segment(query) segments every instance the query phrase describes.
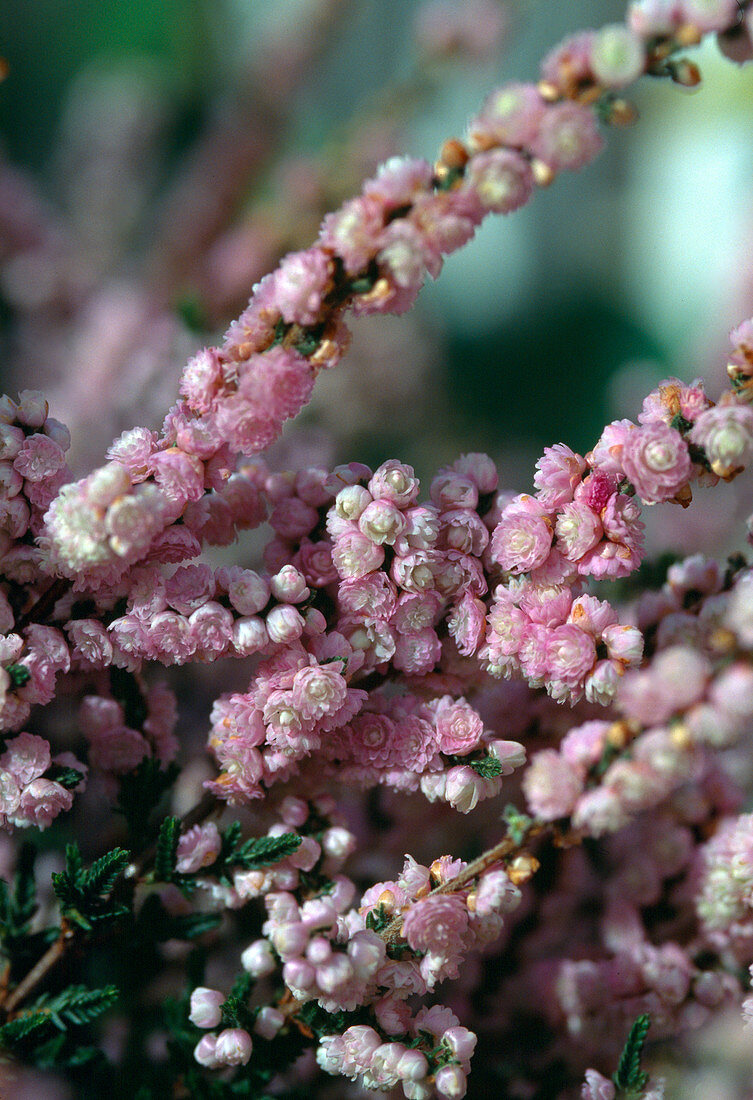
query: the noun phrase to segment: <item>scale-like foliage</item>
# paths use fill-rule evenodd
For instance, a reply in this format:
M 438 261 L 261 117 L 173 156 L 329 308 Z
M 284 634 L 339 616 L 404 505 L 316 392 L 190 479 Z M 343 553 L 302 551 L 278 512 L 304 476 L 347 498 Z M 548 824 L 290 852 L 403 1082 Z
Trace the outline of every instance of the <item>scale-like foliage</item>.
M 644 1088 L 648 1078 L 648 1074 L 640 1069 L 640 1061 L 650 1023 L 650 1014 L 642 1014 L 635 1021 L 631 1028 L 619 1060 L 617 1069 L 613 1076 L 613 1082 L 618 1090 L 630 1096 L 635 1096 Z
M 97 989 L 90 989 L 82 985 L 72 985 L 55 996 L 44 995 L 26 1012 L 0 1027 L 0 1043 L 9 1046 L 51 1026 L 63 1032 L 72 1026 L 82 1026 L 94 1020 L 109 1008 L 118 998 L 118 990 L 113 984 Z
M 157 839 L 154 870 L 154 879 L 159 882 L 170 882 L 173 878 L 176 866 L 178 845 L 181 829 L 181 822 L 179 818 L 174 816 L 168 816 L 162 822 Z
M 60 902 L 63 914 L 71 922 L 86 930 L 91 930 L 93 924 L 112 920 L 129 912 L 128 907 L 116 901 L 110 896 L 114 886 L 130 858 L 130 852 L 117 847 L 96 860 L 89 870 L 85 870 L 77 845 L 73 844 L 66 847 L 66 864 L 63 871 L 52 875 L 53 889 Z

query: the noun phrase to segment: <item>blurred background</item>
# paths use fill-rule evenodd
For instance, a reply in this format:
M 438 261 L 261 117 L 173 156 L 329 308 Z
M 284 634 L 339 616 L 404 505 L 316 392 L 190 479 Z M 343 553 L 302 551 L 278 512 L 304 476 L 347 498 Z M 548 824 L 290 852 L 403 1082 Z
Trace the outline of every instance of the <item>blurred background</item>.
M 138 422 L 157 427 L 176 390 L 180 367 L 195 347 L 214 341 L 245 304 L 251 287 L 285 251 L 310 244 L 323 214 L 354 192 L 377 163 L 395 151 L 433 159 L 445 137 L 459 135 L 489 89 L 504 80 L 536 78 L 539 59 L 566 34 L 622 17 L 621 0 L 466 0 L 131 0 L 0 0 L 0 51 L 9 69 L 0 89 L 0 337 L 6 387 L 43 387 L 74 434 L 73 465 L 81 473 L 99 461 L 112 436 Z M 728 329 L 753 311 L 753 72 L 726 61 L 712 41 L 697 56 L 705 80 L 692 96 L 665 81 L 645 80 L 637 92 L 638 126 L 608 134 L 608 150 L 588 170 L 563 177 L 513 217 L 490 218 L 406 317 L 363 319 L 345 366 L 320 381 L 314 403 L 286 438 L 278 463 L 402 457 L 424 476 L 465 449 L 486 449 L 500 461 L 507 485 L 528 488 L 529 470 L 543 446 L 560 440 L 587 451 L 608 418 L 636 415 L 643 394 L 665 376 L 706 376 L 713 396 L 723 384 Z M 732 523 L 740 492 L 726 494 L 712 525 L 705 508 L 664 525 L 659 541 L 718 539 L 720 522 Z

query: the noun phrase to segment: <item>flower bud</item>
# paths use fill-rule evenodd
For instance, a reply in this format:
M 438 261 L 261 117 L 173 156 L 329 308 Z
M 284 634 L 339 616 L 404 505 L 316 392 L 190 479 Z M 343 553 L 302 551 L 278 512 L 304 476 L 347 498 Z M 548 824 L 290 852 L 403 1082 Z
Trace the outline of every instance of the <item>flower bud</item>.
M 203 1028 L 214 1028 L 220 1023 L 221 1017 L 220 1007 L 226 999 L 224 993 L 205 987 L 198 987 L 191 993 L 189 1020 L 197 1026 Z
M 447 1097 L 451 1100 L 459 1100 L 466 1095 L 467 1083 L 466 1075 L 461 1068 L 455 1065 L 445 1065 L 437 1073 L 435 1079 L 435 1087 L 438 1094 Z
M 216 1057 L 216 1052 L 217 1036 L 213 1034 L 206 1034 L 200 1040 L 194 1049 L 194 1059 L 201 1065 L 207 1068 L 216 1068 L 221 1064 Z
M 215 1050 L 215 1055 L 219 1064 L 232 1066 L 245 1065 L 249 1062 L 253 1047 L 252 1039 L 248 1032 L 243 1029 L 236 1028 L 234 1029 L 225 1029 L 218 1035 Z
M 284 1014 L 274 1007 L 268 1006 L 263 1006 L 258 1013 L 254 1025 L 254 1032 L 264 1038 L 271 1041 L 277 1034 L 285 1023 L 285 1018 Z
M 277 966 L 269 941 L 265 939 L 260 939 L 250 944 L 241 955 L 241 965 L 253 978 L 260 978 L 273 972 Z

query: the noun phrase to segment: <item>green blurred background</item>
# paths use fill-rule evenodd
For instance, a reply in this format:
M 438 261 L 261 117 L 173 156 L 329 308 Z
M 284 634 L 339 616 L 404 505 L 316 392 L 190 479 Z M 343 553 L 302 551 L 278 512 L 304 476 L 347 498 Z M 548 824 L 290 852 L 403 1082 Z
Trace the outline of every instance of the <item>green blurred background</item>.
M 753 234 L 753 74 L 724 60 L 712 42 L 701 53 L 704 86 L 692 97 L 666 82 L 644 81 L 636 99 L 643 120 L 632 130 L 609 133 L 607 152 L 584 172 L 562 179 L 513 218 L 489 220 L 472 244 L 449 260 L 439 281 L 422 294 L 419 311 L 420 339 L 436 344 L 431 369 L 414 396 L 412 422 L 375 411 L 376 424 L 359 418 L 345 441 L 373 462 L 395 449 L 422 467 L 469 447 L 526 458 L 557 439 L 586 450 L 608 417 L 635 414 L 638 397 L 668 372 L 687 377 L 714 370 L 720 383 L 727 330 L 753 308 L 751 249 Z M 0 49 L 11 70 L 0 90 L 1 139 L 10 160 L 32 172 L 50 202 L 66 210 L 66 174 L 76 173 L 75 159 L 59 157 L 61 139 L 71 151 L 72 104 L 93 73 L 140 72 L 158 111 L 148 189 L 137 223 L 116 258 L 120 267 L 137 274 L 141 255 L 159 219 L 159 201 L 218 109 L 254 93 L 248 73 L 262 70 L 268 42 L 300 37 L 311 0 L 65 0 L 0 0 Z M 325 45 L 291 93 L 275 155 L 314 155 L 348 119 L 377 99 L 382 88 L 413 80 L 416 56 L 411 31 L 417 0 L 352 0 L 335 6 Z M 509 29 L 497 54 L 486 61 L 441 66 L 405 110 L 399 133 L 403 151 L 432 158 L 444 136 L 459 133 L 489 87 L 503 79 L 534 78 L 538 59 L 567 32 L 619 18 L 624 6 L 611 0 L 509 2 Z M 239 198 L 240 207 L 269 196 L 268 177 L 256 178 Z M 118 131 L 117 94 L 107 106 Z M 208 337 L 222 328 L 218 317 Z

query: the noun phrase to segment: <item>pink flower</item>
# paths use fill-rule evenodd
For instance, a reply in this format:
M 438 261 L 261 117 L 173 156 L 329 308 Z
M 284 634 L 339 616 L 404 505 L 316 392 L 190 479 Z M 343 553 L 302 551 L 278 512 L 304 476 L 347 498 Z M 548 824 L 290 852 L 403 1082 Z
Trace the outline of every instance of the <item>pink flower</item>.
M 466 1074 L 460 1066 L 448 1064 L 443 1066 L 436 1072 L 434 1084 L 438 1094 L 451 1100 L 459 1100 L 466 1095 L 467 1088 L 467 1081 Z
M 375 254 L 384 225 L 385 210 L 382 202 L 373 197 L 357 197 L 348 201 L 337 211 L 325 217 L 319 236 L 319 243 L 341 258 L 349 275 L 355 275 L 364 269 Z
M 624 472 L 633 485 L 638 495 L 645 501 L 650 503 L 669 500 L 688 482 L 692 471 L 692 465 L 687 446 L 679 432 L 660 422 L 639 429 L 629 434 L 622 450 L 621 462 Z
M 610 24 L 597 31 L 593 39 L 590 52 L 590 62 L 593 73 L 599 83 L 610 88 L 620 88 L 630 84 L 642 73 L 645 63 L 645 49 L 639 34 L 622 24 Z
M 439 701 L 435 713 L 435 719 L 439 743 L 439 750 L 447 755 L 465 755 L 477 748 L 484 731 L 483 722 L 478 713 L 463 699 L 454 702 L 449 695 Z
M 156 482 L 167 500 L 182 506 L 187 502 L 200 500 L 204 493 L 204 468 L 201 460 L 177 447 L 170 447 L 154 454 L 150 461 L 150 467 Z
M 32 482 L 41 482 L 55 474 L 65 466 L 65 455 L 63 449 L 51 439 L 41 434 L 34 434 L 27 437 L 21 446 L 13 462 L 13 468 L 25 479 Z
M 213 1028 L 219 1025 L 221 1018 L 220 1007 L 227 998 L 222 992 L 205 987 L 197 987 L 191 992 L 189 1018 L 192 1023 L 201 1028 Z
M 534 754 L 523 778 L 523 788 L 531 813 L 546 820 L 555 820 L 570 814 L 583 790 L 583 770 L 567 761 L 555 749 L 546 749 Z
M 468 924 L 468 912 L 464 898 L 456 894 L 438 894 L 414 902 L 406 914 L 403 924 L 403 935 L 413 951 L 432 952 L 438 954 L 454 954 L 462 947 Z
M 471 812 L 482 798 L 488 795 L 487 784 L 493 781 L 483 779 L 473 768 L 463 765 L 459 765 L 450 769 L 447 773 L 442 797 L 457 811 L 464 814 Z
M 597 579 L 625 577 L 630 575 L 639 565 L 643 556 L 642 547 L 620 542 L 602 541 L 584 555 L 577 564 L 577 571 L 584 576 L 592 576 Z
M 42 775 L 51 765 L 50 745 L 42 737 L 24 732 L 6 742 L 5 752 L 0 757 L 0 768 L 10 773 L 19 787 L 23 788 Z
M 341 607 L 349 614 L 370 618 L 389 619 L 394 610 L 396 603 L 396 588 L 390 579 L 382 572 L 373 572 L 361 578 L 343 581 L 338 587 L 338 599 Z
M 392 744 L 395 737 L 395 724 L 388 716 L 375 714 L 361 714 L 350 723 L 350 743 L 354 758 L 360 762 L 381 767 L 386 766 L 391 757 Z
M 326 587 L 339 577 L 332 558 L 332 544 L 325 540 L 313 542 L 305 536 L 301 541 L 298 553 L 294 557 L 293 562 L 302 573 L 307 583 L 314 587 Z
M 564 444 L 559 443 L 552 447 L 545 448 L 544 454 L 537 462 L 534 483 L 537 489 L 537 498 L 546 509 L 558 508 L 572 500 L 574 492 L 581 482 L 582 476 L 586 469 L 586 461 Z
M 486 625 L 486 607 L 483 601 L 466 593 L 447 616 L 447 625 L 450 635 L 454 639 L 460 654 L 467 657 L 473 655 L 480 645 L 484 637 Z
M 396 556 L 393 562 L 390 573 L 396 584 L 406 592 L 423 593 L 435 589 L 435 570 L 441 561 L 438 553 L 430 551 L 416 551 L 402 556 Z
M 599 516 L 585 503 L 571 502 L 564 505 L 558 515 L 555 528 L 557 539 L 557 547 L 567 560 L 577 561 L 600 541 L 603 531 Z
M 292 699 L 294 705 L 304 720 L 317 720 L 326 715 L 336 714 L 346 699 L 347 685 L 341 674 L 341 663 L 326 665 L 313 665 L 301 669 L 295 674 L 292 687 Z
M 430 626 L 416 633 L 406 634 L 398 634 L 396 639 L 395 652 L 392 660 L 393 666 L 409 675 L 423 675 L 431 671 L 440 659 L 442 650 L 441 642 L 435 630 Z
M 708 461 L 713 471 L 720 476 L 728 476 L 738 469 L 747 465 L 753 454 L 753 411 L 747 406 L 730 404 L 715 407 L 702 412 L 696 421 L 689 435 L 691 441 L 704 449 Z
M 616 623 L 605 628 L 602 635 L 602 640 L 607 647 L 608 656 L 613 659 L 621 660 L 627 665 L 639 665 L 642 658 L 644 646 L 643 634 L 636 628 Z
M 551 632 L 546 626 L 528 621 L 521 634 L 518 653 L 521 669 L 528 680 L 541 686 L 547 674 L 548 668 L 548 648 Z
M 575 102 L 565 101 L 548 108 L 540 121 L 537 132 L 531 142 L 531 150 L 554 170 L 581 168 L 592 160 L 602 150 L 603 142 L 598 130 L 593 110 Z
M 60 812 L 69 810 L 73 802 L 73 792 L 52 781 L 38 777 L 26 786 L 21 793 L 19 804 L 10 820 L 17 826 L 34 825 L 43 830 L 48 827 Z
M 623 475 L 621 455 L 625 444 L 630 436 L 635 432 L 636 428 L 631 421 L 624 419 L 619 421 L 614 421 L 604 427 L 599 440 L 593 450 L 586 455 L 586 459 L 596 472 L 602 475 L 615 475 L 620 479 Z M 612 487 L 609 496 L 614 490 L 614 481 Z
M 245 1065 L 249 1062 L 253 1047 L 252 1039 L 248 1032 L 242 1029 L 235 1028 L 222 1030 L 217 1037 L 214 1055 L 215 1053 L 216 1064 L 232 1066 Z
M 143 736 L 137 731 L 124 726 L 116 726 L 99 732 L 92 736 L 89 753 L 89 760 L 93 767 L 119 774 L 123 774 L 134 769 L 143 758 L 150 755 L 149 745 Z
M 332 555 L 333 561 L 341 578 L 345 580 L 363 577 L 369 573 L 379 568 L 384 560 L 384 551 L 381 545 L 376 544 L 373 540 L 356 530 L 337 539 L 333 546 Z
M 269 520 L 271 526 L 282 538 L 296 541 L 312 532 L 319 519 L 317 510 L 297 497 L 291 496 L 277 502 L 271 513 Z
M 195 825 L 185 832 L 180 838 L 178 843 L 176 867 L 179 873 L 193 873 L 214 863 L 220 851 L 221 841 L 216 824 L 210 822 L 203 825 Z M 213 1027 L 219 1023 L 219 1017 L 211 1023 L 198 1025 L 200 1026 Z
M 442 512 L 460 508 L 475 509 L 478 503 L 478 487 L 474 479 L 453 469 L 445 469 L 439 471 L 432 481 L 430 487 L 430 495 L 433 502 Z
M 404 512 L 405 526 L 401 535 L 396 541 L 395 547 L 396 553 L 405 556 L 412 550 L 427 550 L 434 546 L 438 538 L 440 523 L 438 509 L 431 505 L 419 505 L 408 509 Z
M 74 655 L 84 659 L 88 664 L 96 668 L 106 668 L 112 663 L 113 653 L 113 648 L 104 626 L 95 620 L 91 619 L 71 620 L 65 628 L 72 646 Z
M 550 552 L 552 543 L 552 533 L 549 526 L 542 517 L 522 512 L 510 513 L 508 508 L 493 532 L 491 540 L 491 551 L 492 559 L 500 564 L 506 571 L 516 574 L 527 572 L 543 564 Z
M 475 913 L 479 918 L 498 912 L 504 912 L 514 909 L 520 901 L 521 892 L 512 882 L 505 871 L 501 869 L 493 869 L 486 872 L 480 877 L 476 893 Z M 466 1057 L 471 1057 L 469 1052 Z M 457 1029 L 463 1031 L 466 1029 Z
M 581 1100 L 614 1100 L 616 1094 L 614 1084 L 609 1080 L 593 1069 L 586 1069 L 585 1081 L 581 1091 Z
M 185 367 L 182 375 L 180 389 L 181 394 L 193 410 L 200 413 L 205 413 L 209 411 L 223 381 L 222 364 L 219 352 L 216 348 L 205 348 L 195 354 Z
M 591 77 L 591 54 L 595 31 L 585 30 L 567 37 L 547 54 L 542 61 L 540 69 L 542 78 L 567 94 L 573 86 L 577 86 L 582 81 L 588 81 Z
M 526 204 L 532 195 L 534 184 L 533 174 L 529 162 L 522 156 L 512 150 L 504 149 L 494 149 L 488 152 L 480 153 L 471 159 L 466 177 L 466 187 L 472 188 L 484 208 L 499 213 L 509 213 Z
M 471 148 L 484 151 L 494 145 L 503 145 L 524 147 L 529 145 L 535 136 L 546 107 L 535 84 L 509 83 L 495 90 L 487 97 L 478 116 L 471 121 L 469 130 Z
M 188 619 L 189 627 L 196 642 L 197 648 L 201 655 L 206 656 L 223 653 L 232 642 L 234 621 L 231 611 L 214 601 L 208 601 L 192 613 Z
M 553 629 L 548 638 L 546 647 L 547 675 L 554 679 L 563 680 L 573 686 L 578 685 L 592 668 L 596 658 L 596 650 L 592 636 L 573 624 L 564 624 Z
M 354 308 L 355 313 L 366 313 L 380 311 L 403 313 L 412 306 L 423 284 L 428 264 L 438 261 L 438 257 L 432 257 L 427 249 L 427 245 L 421 233 L 411 224 L 402 219 L 397 219 L 389 224 L 382 234 L 381 245 L 376 257 L 379 268 L 388 283 L 388 291 L 383 299 L 355 299 Z
M 319 248 L 314 247 L 305 251 L 290 253 L 285 256 L 272 276 L 274 299 L 284 321 L 304 325 L 312 325 L 317 321 L 322 307 L 323 298 L 331 286 L 330 261 L 326 253 Z
M 378 499 L 369 503 L 358 518 L 358 527 L 362 534 L 378 545 L 393 544 L 404 529 L 405 521 L 399 508 L 388 500 Z
M 663 723 L 675 712 L 686 708 L 700 699 L 703 694 L 710 675 L 709 661 L 701 654 L 685 646 L 674 646 L 660 652 L 647 670 L 628 673 L 621 684 L 619 694 L 620 706 L 627 715 L 647 724 Z
M 685 421 L 694 422 L 709 404 L 703 388 L 703 381 L 697 380 L 690 386 L 676 378 L 672 377 L 665 380 L 644 399 L 641 413 L 638 417 L 639 422 L 644 425 L 662 422 L 671 426 L 676 417 L 681 416 Z

